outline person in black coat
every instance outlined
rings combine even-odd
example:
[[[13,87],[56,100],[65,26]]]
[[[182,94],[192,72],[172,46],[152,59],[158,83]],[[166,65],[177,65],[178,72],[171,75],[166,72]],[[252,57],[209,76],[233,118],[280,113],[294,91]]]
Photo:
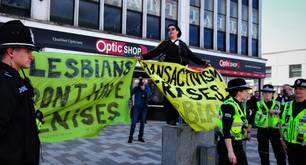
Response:
[[[3,24],[0,29],[0,56],[1,60],[0,65],[0,139],[0,164],[7,165],[35,165],[39,164],[40,141],[38,135],[38,130],[35,118],[36,114],[33,99],[34,94],[33,89],[28,79],[22,78],[18,72],[24,68],[29,68],[32,60],[32,50],[36,49],[32,32],[29,28],[23,25],[21,21],[14,20]]]
[[[165,40],[160,43],[157,47],[150,51],[148,53],[141,56],[138,58],[146,60],[154,58],[158,56],[162,56],[162,61],[166,62],[170,62],[177,63],[182,65],[186,65],[190,63],[190,61],[194,62],[196,64],[201,65],[205,67],[209,66],[208,65],[206,61],[201,59],[192,53],[192,52],[185,43],[181,40],[179,38],[181,35],[181,31],[180,29],[177,25],[171,24],[169,25],[168,26],[168,40]],[[166,111],[167,123],[171,125],[176,125],[176,123],[178,119],[179,114],[178,113],[169,101],[165,98],[165,102],[164,104]]]

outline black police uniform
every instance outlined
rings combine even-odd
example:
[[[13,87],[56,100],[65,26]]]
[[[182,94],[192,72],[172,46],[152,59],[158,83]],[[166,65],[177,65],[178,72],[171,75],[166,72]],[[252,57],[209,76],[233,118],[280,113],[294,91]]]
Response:
[[[30,84],[20,77],[19,73],[14,69],[8,65],[1,62],[0,65],[0,105],[1,109],[0,114],[0,164],[16,164],[20,165],[27,164],[32,165],[39,164],[39,153],[40,143],[38,135],[38,131],[35,120],[35,111],[32,96],[33,98],[33,89]]]
[[[33,92],[33,88],[29,82],[21,77],[16,69],[3,62],[0,62],[0,165],[35,165],[39,164],[40,141],[38,135],[38,130],[35,119],[35,111],[33,99],[34,94]],[[34,43],[34,39],[32,31],[28,27],[24,26],[22,22],[18,20],[13,20],[3,24],[0,29],[0,45],[1,59],[7,48],[27,48],[31,50],[38,50]]]

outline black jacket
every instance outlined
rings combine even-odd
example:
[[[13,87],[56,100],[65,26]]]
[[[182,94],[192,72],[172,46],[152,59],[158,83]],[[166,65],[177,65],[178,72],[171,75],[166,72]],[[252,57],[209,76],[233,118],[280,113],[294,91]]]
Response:
[[[34,165],[39,164],[39,155],[40,143],[38,135],[38,130],[36,125],[35,116],[35,110],[32,97],[33,97],[33,90],[32,86],[28,82],[21,78],[19,74],[16,70],[9,66],[1,62],[0,63],[0,164],[11,165],[24,165],[28,164]]]
[[[170,62],[177,63],[182,65],[186,65],[189,64],[190,60],[196,64],[201,65],[203,65],[202,66],[206,64],[206,61],[203,60],[194,55],[188,47],[183,41],[179,40],[179,46],[170,40],[164,40],[166,41],[162,41],[157,47],[150,51],[146,54],[143,55],[143,59],[145,60],[154,58],[163,54],[165,57],[164,62]]]

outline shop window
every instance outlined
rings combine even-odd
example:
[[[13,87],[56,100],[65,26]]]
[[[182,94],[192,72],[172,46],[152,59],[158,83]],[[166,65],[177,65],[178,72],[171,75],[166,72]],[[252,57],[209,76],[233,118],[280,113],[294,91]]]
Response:
[[[148,15],[147,18],[147,38],[153,39],[160,40],[160,17],[159,17]]]
[[[209,49],[213,49],[213,29],[205,28],[204,29],[204,48]]]
[[[244,55],[248,55],[248,37],[243,37],[242,35],[241,40],[241,54]]]
[[[200,8],[198,7],[200,4],[200,2],[198,1],[190,1],[190,5],[193,5],[191,6],[190,7],[190,20],[189,37],[189,41],[190,45],[195,46],[199,46],[199,40],[200,22]]]
[[[147,13],[148,11],[147,20],[147,38],[153,39],[160,40],[160,32],[161,26],[160,13],[161,1],[159,0],[148,0],[147,3]]]
[[[252,39],[252,56],[257,57],[258,57],[258,40],[256,39]]]
[[[122,9],[123,8],[112,5],[109,5],[105,4],[104,9],[104,30],[106,31],[118,33],[121,33],[122,29],[121,27],[122,25]]]
[[[238,38],[237,35],[233,34],[230,34],[230,53],[237,53],[237,49],[238,41],[237,42]]]
[[[302,73],[302,68],[301,64],[298,64],[294,65],[289,65],[289,78],[300,77],[301,77]]]
[[[122,0],[104,0],[104,3],[112,6],[122,7]]]
[[[189,41],[190,45],[193,46],[199,46],[199,35],[200,31],[199,33],[200,29],[199,26],[191,25],[190,26]]]
[[[0,0],[0,12],[15,15],[27,17],[30,17],[31,5],[31,0]]]
[[[136,12],[128,10],[127,13],[126,34],[129,35],[140,37],[142,36],[142,13],[138,12]]]
[[[225,32],[219,31],[217,33],[217,49],[221,51],[225,51],[225,44],[226,46],[225,37]]]
[[[51,0],[50,3],[50,21],[53,21],[59,23],[68,24],[73,25],[74,21],[74,1],[72,0]]]
[[[99,0],[80,0],[79,3],[79,21],[78,25],[84,27],[96,29],[100,28],[99,27]]]

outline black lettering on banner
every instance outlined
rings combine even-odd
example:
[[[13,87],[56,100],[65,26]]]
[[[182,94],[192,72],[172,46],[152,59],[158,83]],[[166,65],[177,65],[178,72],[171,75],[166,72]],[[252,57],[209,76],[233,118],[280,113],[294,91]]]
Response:
[[[155,64],[151,64],[150,68],[148,68],[150,73],[151,74],[155,74]]]
[[[216,98],[214,97],[210,97],[209,94],[210,94],[208,90],[210,89],[208,88],[200,88],[198,89],[207,100],[216,100]]]
[[[90,112],[91,112],[93,107],[91,106],[89,107],[88,107],[81,111],[80,116],[84,118],[84,119],[81,120],[82,123],[86,125],[90,125],[93,124],[94,120],[94,118]],[[88,112],[90,113],[85,113]]]
[[[203,98],[201,94],[198,94],[196,89],[192,88],[187,88],[186,90],[188,94],[193,95],[188,97],[191,99],[196,100],[201,100]],[[196,97],[191,97],[194,96]]]
[[[214,79],[210,73],[210,71],[206,70],[202,72],[203,76],[207,79],[204,79],[208,82],[210,82],[214,81]]]
[[[127,61],[125,64],[125,68],[126,68],[124,72],[122,73],[125,75],[127,75],[130,71],[132,68],[132,66],[133,62],[131,61]]]
[[[198,73],[196,72],[194,72],[191,74],[193,78],[197,84],[197,85],[201,85],[202,84]]]
[[[92,100],[96,100],[98,97],[98,95],[100,91],[103,87],[103,83],[100,83],[100,86],[97,90],[97,84],[95,83],[94,82],[93,86],[92,90],[93,89],[91,94],[87,96],[87,100],[89,101],[92,95],[94,95],[94,99]]]
[[[219,81],[222,82],[223,82],[221,75],[218,73],[216,69],[209,69],[210,74],[215,78],[213,79],[219,78]]]
[[[183,91],[180,87],[177,87],[175,88],[177,92],[177,97],[179,98],[183,96],[181,95],[185,95]]]
[[[103,120],[101,119],[104,114],[104,111],[102,110],[100,111],[101,108],[106,107],[106,104],[97,104],[96,107],[96,112],[97,120],[99,124],[106,124],[106,120]]]
[[[70,112],[71,111],[66,111],[65,114],[64,118],[62,119],[59,113],[59,111],[58,113],[57,111],[53,113],[53,116],[51,122],[51,126],[53,131],[55,131],[59,128],[56,127],[56,123],[63,127],[63,128],[68,129],[69,129],[68,123],[67,122],[68,116]]]
[[[40,128],[39,133],[45,133],[50,131],[49,128]],[[50,114],[46,114],[48,115],[44,115],[44,118],[47,118],[52,115]]]
[[[113,62],[114,68],[114,77],[121,76],[123,72],[123,61],[120,61],[120,66],[117,61],[115,61]]]
[[[110,116],[109,115],[108,120],[112,120],[111,121],[115,119],[116,117],[120,116],[120,114],[117,109],[119,105],[117,104],[119,103],[113,102],[109,104],[108,103],[107,109],[108,113],[112,114],[114,116]],[[116,110],[113,110],[113,108],[116,108]]]
[[[170,81],[170,74],[172,70],[171,66],[165,66],[165,67],[164,71],[167,77],[168,78],[164,78],[165,81],[168,82]]]
[[[73,87],[78,88],[78,92],[77,97],[75,101],[76,104],[79,100],[81,96],[82,90],[82,88],[86,88],[87,86],[87,84],[75,84],[75,86]]]
[[[168,82],[173,85],[176,86],[177,82],[176,84],[177,77],[176,68],[178,67],[175,67],[172,73],[172,74],[171,78]]]
[[[98,98],[99,99],[102,97],[108,97],[110,93],[113,88],[113,83],[110,84],[108,83],[104,85],[103,89],[100,94]]]
[[[93,68],[91,66],[91,61],[86,59],[82,59],[81,62],[81,77],[89,78],[92,77],[93,73]],[[86,72],[88,73],[85,73]]]
[[[48,58],[48,67],[49,65],[48,72],[48,78],[59,78],[61,74],[61,72],[57,71],[55,71],[56,67],[55,63],[60,63],[61,61],[61,59],[59,58]]]
[[[78,113],[80,110],[81,109],[77,109],[74,113],[72,119],[72,123],[73,121],[74,128],[78,127],[78,124],[77,119]]]
[[[214,85],[213,85],[209,88],[212,90],[216,92],[215,97],[220,101],[224,101],[225,97],[219,92],[219,90],[218,86]]]
[[[65,77],[69,78],[73,78],[77,76],[79,74],[79,70],[75,65],[79,64],[78,63],[78,61],[74,59],[68,58],[70,59],[67,59],[65,63],[66,63],[66,65],[67,69],[71,69],[73,72],[71,73],[67,71],[66,71],[64,75],[65,75]]]
[[[163,66],[160,65],[157,65],[157,67],[156,74],[160,77],[162,78],[163,77],[164,69],[165,66],[161,65]]]
[[[121,81],[117,83],[115,89],[115,98],[119,99],[123,99],[123,96],[121,95],[119,95],[119,93],[123,84],[123,81]]]
[[[192,72],[188,70],[185,70],[186,74],[185,72],[185,76],[186,80],[185,79],[187,86],[190,86],[189,81],[189,76],[188,75]]]
[[[162,89],[165,96],[167,96],[168,93],[172,98],[175,98],[176,97],[175,94],[170,91],[171,85],[170,85],[167,83],[163,81],[162,82]]]
[[[104,74],[108,74],[109,77],[112,77],[110,64],[109,64],[108,60],[104,60],[103,63],[102,72],[101,73],[101,77],[104,77],[106,75]],[[105,73],[106,71],[107,73]]]
[[[54,90],[52,87],[46,87],[44,90],[42,99],[41,103],[40,108],[44,108],[48,107],[51,102],[53,96]]]
[[[181,87],[183,87],[185,83],[183,82],[185,81],[179,81],[181,80],[181,76],[180,78],[181,74],[184,74],[185,69],[180,69],[177,73],[177,85]]]
[[[56,107],[57,101],[58,100],[60,100],[60,106],[63,107],[65,106],[68,100],[70,92],[71,86],[66,86],[65,89],[64,95],[63,92],[62,87],[57,87],[55,99],[53,101],[53,107]]]
[[[29,74],[30,76],[41,77],[45,77],[45,70],[41,69],[37,69],[36,66],[35,59],[33,59],[30,66],[30,70]]]
[[[99,62],[96,58],[94,61],[95,61],[95,76],[97,79],[100,75],[99,74],[99,69],[100,71],[99,66]]]

